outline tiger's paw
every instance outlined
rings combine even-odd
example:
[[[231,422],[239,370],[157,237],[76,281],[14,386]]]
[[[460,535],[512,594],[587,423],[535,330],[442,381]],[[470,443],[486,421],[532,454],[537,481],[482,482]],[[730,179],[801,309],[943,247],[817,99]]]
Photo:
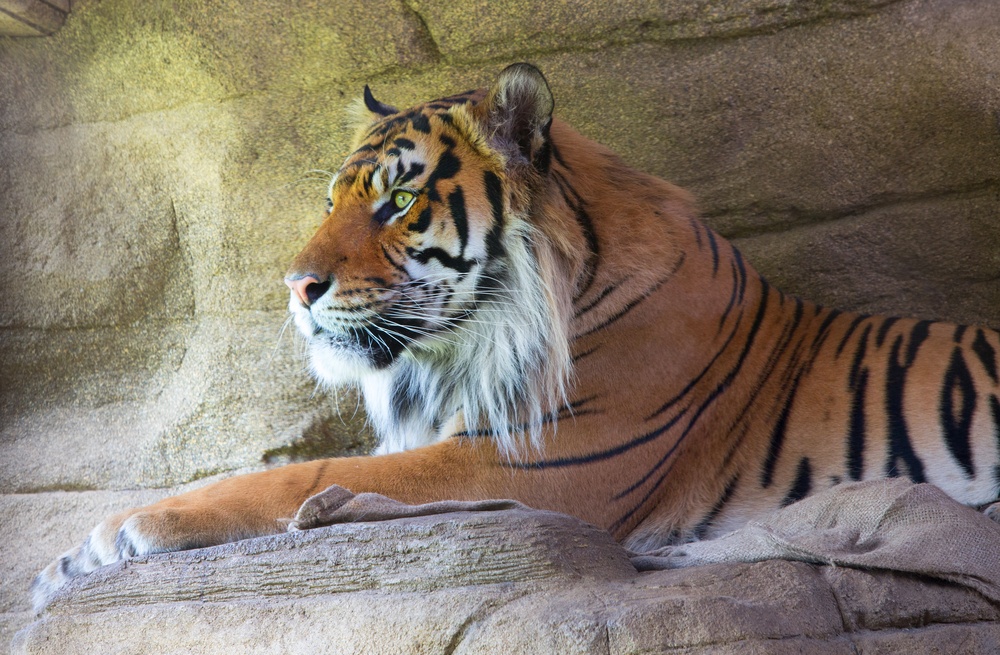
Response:
[[[59,589],[66,585],[71,578],[87,575],[100,567],[124,560],[156,553],[174,551],[192,547],[190,539],[180,538],[176,529],[182,521],[177,509],[150,509],[132,510],[108,518],[93,529],[82,544],[66,552],[41,571],[34,580],[30,590],[34,610],[37,615],[46,607]]]

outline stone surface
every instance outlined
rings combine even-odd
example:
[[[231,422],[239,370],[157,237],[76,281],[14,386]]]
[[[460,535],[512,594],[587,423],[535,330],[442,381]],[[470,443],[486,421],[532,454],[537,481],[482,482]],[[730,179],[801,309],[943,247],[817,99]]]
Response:
[[[329,454],[364,452],[371,444],[354,396],[316,390],[291,330],[281,336],[287,292],[280,280],[287,263],[319,223],[326,182],[345,154],[349,128],[343,113],[367,82],[384,101],[402,105],[485,84],[510,60],[530,60],[545,70],[555,93],[558,114],[635,165],[693,190],[712,225],[737,242],[754,266],[786,291],[842,308],[1000,325],[1000,231],[995,229],[1000,183],[1000,19],[992,0],[769,0],[543,3],[535,0],[465,3],[436,1],[147,3],[135,0],[76,0],[63,27],[50,38],[0,40],[0,517],[21,531],[0,536],[0,640],[28,620],[25,587],[39,567],[79,540],[111,508],[135,503],[207,476]],[[872,627],[849,645],[872,653],[909,642]],[[767,647],[843,653],[844,641],[790,637]],[[588,644],[594,625],[583,620],[558,638]],[[693,643],[684,650],[765,648]],[[988,644],[989,628],[975,627],[970,643]],[[955,635],[940,627],[941,644]]]
[[[790,2],[770,0],[639,0],[617,0],[601,3],[553,3],[542,0],[511,0],[481,5],[454,3],[444,0],[409,0],[406,4],[423,19],[438,49],[446,59],[471,59],[512,58],[554,50],[597,50],[605,47],[643,41],[665,41],[711,37],[732,37],[779,30],[803,23],[830,18],[863,15],[899,0],[838,0],[831,2]]]
[[[0,0],[0,37],[29,37],[46,36],[52,34],[62,26],[69,11],[69,0],[54,0],[50,1],[36,0]]]
[[[14,654],[90,651],[108,653],[309,652],[323,644],[347,653],[442,652],[465,653],[685,653],[732,652],[791,653],[922,652],[925,645],[949,648],[958,634],[965,635],[961,652],[987,654],[1000,647],[1000,609],[970,589],[943,585],[928,586],[912,578],[881,572],[818,568],[805,564],[780,561],[637,573],[611,536],[571,517],[528,509],[482,513],[465,512],[367,524],[344,524],[205,549],[144,558],[107,567],[68,585],[39,619],[14,639]]]

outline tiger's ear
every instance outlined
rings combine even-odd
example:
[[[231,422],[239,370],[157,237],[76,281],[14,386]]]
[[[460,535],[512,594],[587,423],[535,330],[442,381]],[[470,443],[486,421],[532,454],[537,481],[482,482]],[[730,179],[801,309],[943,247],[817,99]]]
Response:
[[[481,104],[487,137],[491,144],[510,158],[521,157],[541,172],[547,170],[550,153],[548,138],[554,104],[552,93],[542,73],[535,66],[525,63],[516,63],[503,70]]]
[[[392,106],[387,105],[375,99],[368,85],[366,83],[363,93],[364,106],[372,113],[383,117],[392,115],[398,113],[398,109]]]

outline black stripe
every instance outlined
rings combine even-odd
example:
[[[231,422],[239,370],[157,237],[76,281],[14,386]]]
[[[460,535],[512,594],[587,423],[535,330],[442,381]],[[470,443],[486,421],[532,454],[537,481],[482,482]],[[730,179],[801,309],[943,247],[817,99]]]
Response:
[[[990,396],[990,405],[991,413],[994,425],[994,433],[997,444],[998,456],[1000,458],[1000,399],[995,395]],[[1000,487],[1000,463],[994,468],[995,483]]]
[[[431,259],[436,259],[444,266],[461,273],[467,273],[475,262],[472,260],[467,260],[459,256],[453,256],[441,248],[437,247],[431,247],[421,250],[410,247],[406,247],[406,252],[409,257],[423,264],[429,263]]]
[[[629,302],[609,318],[598,325],[578,335],[574,335],[573,339],[580,339],[599,331],[613,324],[624,317],[633,309],[658,291],[663,284],[669,280],[671,276],[669,275],[656,282],[654,286],[643,293],[643,294]]]
[[[583,297],[590,288],[596,278],[599,258],[599,244],[593,223],[589,215],[583,207],[579,207],[574,214],[575,219],[581,230],[586,240],[589,253],[586,262],[586,277],[574,299],[574,302]]]
[[[743,349],[735,365],[707,398],[694,414],[677,440],[659,461],[650,470],[643,479],[647,478],[667,462],[676,450],[682,445],[705,410],[719,397],[727,390],[732,382],[739,373],[756,339],[766,313],[770,291],[770,285],[761,277],[761,298],[758,304],[758,310],[749,332]],[[628,522],[631,518],[657,491],[672,470],[672,463],[656,481],[642,499],[612,525],[610,531],[614,532],[620,527]],[[617,499],[629,492],[624,492],[615,497]],[[639,488],[636,484],[629,491]]]
[[[408,281],[410,278],[409,272],[400,264],[396,261],[385,246],[381,245],[380,247],[385,258],[390,264],[393,268],[405,276]]]
[[[739,476],[737,473],[727,484],[722,494],[710,510],[695,527],[693,531],[694,536],[698,539],[704,539],[706,536],[714,521],[722,510],[729,502],[734,494],[739,482]]]
[[[542,146],[536,151],[532,157],[532,164],[536,170],[545,175],[550,168],[552,156],[552,147],[550,137],[551,120],[549,120],[541,130],[541,134],[543,138]]]
[[[428,117],[420,113],[415,113],[410,120],[412,127],[417,131],[427,134],[431,134],[431,126]]]
[[[686,410],[681,412],[665,424],[652,431],[634,438],[629,441],[609,449],[594,452],[583,455],[570,457],[562,457],[523,463],[510,463],[511,468],[537,470],[542,469],[567,467],[594,463],[614,458],[630,450],[654,440],[675,425],[685,414]]]
[[[372,189],[372,183],[375,171],[375,169],[369,169],[364,172],[362,179],[362,187],[366,195],[370,193]]]
[[[899,319],[896,317],[884,317],[882,324],[876,335],[876,347],[881,347],[883,344],[891,328]]]
[[[609,285],[602,290],[595,299],[583,307],[579,308],[574,314],[574,318],[578,319],[582,316],[596,307],[603,300],[614,291],[618,289],[620,285],[628,280],[632,276],[628,276],[620,281],[613,284]]]
[[[431,201],[439,202],[442,198],[437,190],[437,183],[439,180],[452,178],[458,173],[461,168],[461,161],[452,151],[448,150],[441,154],[436,167],[430,174],[425,184],[427,189],[428,197]]]
[[[868,325],[862,333],[858,343],[849,373],[848,382],[849,389],[855,389],[857,384],[858,378],[862,370],[862,366],[866,355],[868,339],[872,326]]]
[[[396,207],[391,201],[383,204],[375,213],[372,217],[372,220],[379,225],[384,225],[390,221],[393,217],[400,212],[400,208]]]
[[[982,329],[977,329],[976,337],[972,345],[972,349],[979,359],[987,373],[994,383],[999,383],[996,358],[996,352],[986,338]]]
[[[696,240],[696,244],[699,250],[703,248],[703,245],[701,235],[701,227],[699,222],[695,218],[690,218],[689,221]]]
[[[732,254],[736,264],[740,280],[738,292],[737,302],[742,303],[743,301],[748,277],[744,261],[741,252],[736,248],[731,246],[732,250]]]
[[[851,411],[848,438],[848,445],[847,466],[849,478],[856,481],[861,480],[863,475],[865,440],[866,436],[865,399],[869,373],[866,367],[859,374],[851,401]]]
[[[404,185],[415,177],[422,174],[425,170],[425,166],[421,163],[417,162],[413,162],[405,173],[397,179],[395,183],[400,185]]]
[[[788,420],[794,400],[797,387],[798,378],[796,378],[796,385],[788,395],[778,420],[772,431],[768,449],[761,474],[761,487],[766,488],[772,484],[774,470],[784,442]]]
[[[964,325],[957,325],[953,337],[954,342],[957,344],[961,344],[965,333],[968,327]]]
[[[929,336],[929,328],[933,321],[923,320],[915,324],[910,333],[909,341],[906,354],[906,360],[905,364],[907,367],[912,365],[916,356],[918,350],[920,346]]]
[[[409,120],[411,114],[410,113],[399,115],[378,122],[371,127],[366,134],[366,138],[370,138],[376,136],[384,136]]]
[[[407,150],[415,150],[416,144],[412,140],[402,137],[396,137],[393,141],[393,143],[396,147]]]
[[[551,176],[569,208],[574,211],[574,217],[587,243],[588,255],[584,269],[586,277],[573,300],[575,304],[587,293],[596,277],[600,251],[599,243],[593,223],[589,215],[584,208],[584,200],[562,174],[554,171]]]
[[[863,475],[865,442],[866,438],[866,413],[865,408],[869,370],[863,365],[867,349],[867,345],[872,326],[868,325],[861,334],[848,377],[848,390],[852,392],[850,419],[848,431],[848,449],[847,462],[848,476],[853,480],[861,480]]]
[[[580,353],[576,354],[572,356],[572,362],[575,364],[586,357],[596,352],[600,349],[598,345],[594,347]]]
[[[553,423],[570,418],[589,415],[603,415],[606,410],[594,408],[588,409],[583,407],[599,397],[595,395],[578,400],[562,406],[557,412],[551,412],[542,417],[540,424],[544,425]],[[450,435],[457,437],[474,437],[497,436],[497,432],[491,429],[481,429],[471,430],[467,429]],[[535,463],[522,463],[507,461],[503,465],[509,468],[523,469],[544,468],[535,466]],[[524,433],[532,426],[527,423],[521,423],[510,431]]]
[[[795,479],[789,491],[785,497],[781,502],[781,506],[784,507],[804,498],[812,491],[812,474],[811,467],[808,457],[803,457],[800,461],[797,470]]]
[[[955,347],[944,380],[941,392],[940,409],[940,418],[944,432],[945,441],[951,453],[964,470],[967,478],[971,479],[974,475],[970,439],[970,435],[973,413],[975,407],[976,393],[972,378],[964,361],[961,348]],[[956,395],[959,399],[959,408],[955,406]]]
[[[394,381],[390,394],[391,399],[390,406],[399,421],[413,413],[414,408],[419,408],[424,401],[419,393],[419,385],[410,385],[410,380],[404,376],[399,376]]]
[[[316,494],[320,489],[322,479],[329,465],[329,459],[321,461],[312,481],[309,486],[305,495],[308,498]],[[323,487],[325,490],[326,486]]]
[[[816,348],[818,348],[828,335],[828,331],[834,321],[839,318],[842,314],[840,310],[835,309],[817,308],[828,312],[825,318],[818,329],[817,334],[817,341]]]
[[[897,477],[904,473],[900,467],[900,461],[905,464],[909,478],[916,482],[926,482],[923,465],[913,450],[904,413],[904,390],[907,372],[913,360],[900,365],[899,356],[904,336],[900,335],[894,340],[888,362],[886,377],[886,405],[889,434],[889,452],[885,467],[885,474],[889,477]],[[915,356],[919,344],[914,345],[915,336],[911,334],[910,352]]]
[[[726,340],[708,363],[696,376],[692,378],[680,392],[670,399],[665,402],[656,410],[648,416],[643,420],[650,420],[668,410],[682,398],[688,394],[691,390],[713,367],[718,358],[727,350],[737,333],[742,321],[742,311]]]
[[[584,203],[582,198],[572,185],[570,185],[568,180],[565,176],[558,172],[554,172],[551,179],[556,182],[557,187],[568,207],[575,211],[581,207]]]
[[[720,333],[733,308],[736,304],[737,290],[739,280],[735,262],[734,260],[730,260],[730,266],[732,278],[732,282],[729,299],[726,306],[719,319],[716,335]]]
[[[362,156],[365,159],[369,159],[369,154],[380,152],[384,145],[384,139],[383,139],[376,142],[363,144],[350,154],[348,157],[347,165],[356,164],[361,164],[362,162],[351,161]]]
[[[563,167],[569,171],[573,170],[568,165],[561,155],[559,151],[554,142],[550,137],[549,141],[551,146],[551,150],[557,162]]]
[[[848,327],[837,346],[835,357],[839,357],[842,353],[847,343],[854,332],[861,322],[868,318],[870,316],[861,314],[857,316]]]
[[[431,207],[428,205],[419,213],[417,220],[408,225],[408,229],[410,232],[421,233],[425,232],[430,226],[432,215]]]
[[[714,234],[710,228],[706,228],[706,232],[712,254],[713,268],[713,277],[717,276],[719,265],[719,255],[718,244]]]
[[[487,259],[494,260],[503,255],[505,251],[501,237],[505,222],[504,217],[502,185],[498,176],[490,171],[484,171],[484,183],[487,197],[492,209],[493,224],[486,238]]]
[[[804,368],[794,373],[794,378],[790,385],[784,379],[780,389],[789,389],[784,405],[772,432],[761,476],[761,487],[768,488],[772,483],[774,470],[782,449],[788,421]],[[803,302],[795,297],[796,310],[793,320],[786,329],[786,335],[779,347],[775,349],[765,367],[768,377],[784,353],[800,323],[803,312]],[[794,370],[793,366],[788,370]]]
[[[468,220],[462,187],[458,186],[448,195],[448,203],[451,214],[460,243],[459,256],[463,256],[468,243]]]

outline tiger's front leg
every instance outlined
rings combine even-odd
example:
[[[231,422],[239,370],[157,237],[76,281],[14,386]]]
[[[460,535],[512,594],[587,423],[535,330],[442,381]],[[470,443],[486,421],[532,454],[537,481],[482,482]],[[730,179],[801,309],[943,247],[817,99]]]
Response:
[[[266,471],[233,477],[141,508],[131,509],[111,516],[94,528],[81,545],[63,554],[40,573],[31,587],[36,612],[45,606],[54,593],[71,578],[87,574],[101,566],[134,557],[221,544],[241,539],[283,532],[304,501],[335,483],[356,493],[376,492],[407,503],[420,503],[438,500],[468,500],[517,495],[530,502],[536,495],[527,490],[516,491],[513,477],[498,465],[495,447],[487,440],[451,440],[424,448],[390,455],[330,459],[294,464]]]
[[[216,545],[245,538],[276,533],[282,530],[280,518],[294,515],[299,497],[308,494],[310,472],[323,462],[313,462],[229,479],[143,507],[130,509],[109,517],[94,528],[80,545],[68,551],[46,567],[33,581],[32,594],[36,612],[44,606],[55,592],[71,578],[88,574],[101,566],[138,556]]]

